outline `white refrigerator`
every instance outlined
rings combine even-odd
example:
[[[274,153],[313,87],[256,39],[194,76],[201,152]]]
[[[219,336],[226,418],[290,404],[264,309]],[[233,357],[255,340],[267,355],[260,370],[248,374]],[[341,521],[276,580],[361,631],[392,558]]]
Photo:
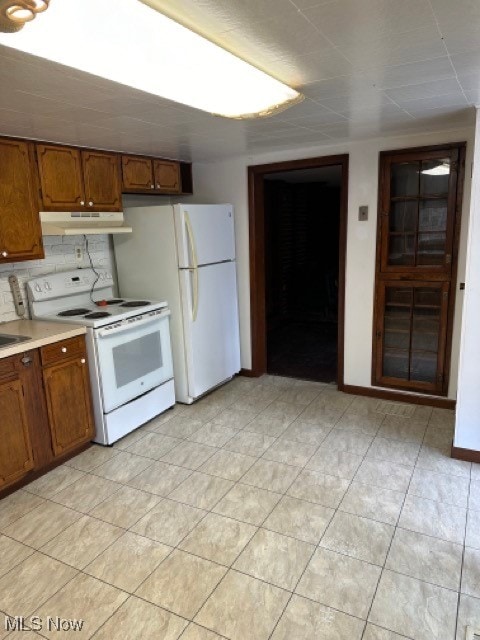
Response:
[[[176,204],[172,205],[127,207],[124,212],[126,224],[133,228],[132,234],[114,237],[114,244],[120,296],[168,301],[171,311],[171,332],[176,400],[188,404],[227,380],[240,371],[240,353],[233,208],[231,204],[211,205]]]

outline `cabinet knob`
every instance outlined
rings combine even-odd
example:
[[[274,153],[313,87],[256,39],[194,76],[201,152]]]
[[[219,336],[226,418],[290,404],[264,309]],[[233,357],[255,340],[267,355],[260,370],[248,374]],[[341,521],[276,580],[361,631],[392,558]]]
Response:
[[[80,203],[81,206],[84,206],[85,205],[85,201],[81,200]]]
[[[93,201],[89,201],[88,205],[91,207],[93,206],[94,202]]]
[[[4,258],[8,256],[8,252],[6,251],[2,251],[1,255],[3,256],[1,257],[5,257]]]
[[[28,366],[32,363],[32,358],[27,356],[26,356],[21,359],[22,364],[27,367]]]
[[[155,187],[154,183],[153,185],[152,183],[150,186],[151,189],[154,189]]]
[[[62,347],[61,350],[62,353],[66,353],[67,352],[67,348],[66,347]]]
[[[80,364],[84,364],[86,363],[86,359],[84,358],[82,358],[80,362],[82,363]]]
[[[156,188],[159,189],[161,188],[159,183],[158,185],[157,183]]]

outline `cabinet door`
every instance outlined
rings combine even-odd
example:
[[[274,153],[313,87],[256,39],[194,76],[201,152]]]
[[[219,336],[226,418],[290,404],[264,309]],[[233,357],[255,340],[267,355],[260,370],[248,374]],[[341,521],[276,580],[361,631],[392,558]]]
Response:
[[[159,190],[170,193],[180,193],[181,189],[180,170],[179,163],[172,161],[154,159],[154,168],[155,186],[156,190]]]
[[[440,393],[443,389],[449,290],[449,283],[384,281],[379,284],[376,315],[376,384],[419,391]]]
[[[155,189],[154,181],[152,160],[149,158],[145,158],[134,156],[128,156],[122,155],[122,191],[145,192]]]
[[[3,488],[19,479],[34,467],[34,462],[31,444],[29,435],[25,400],[21,381],[17,379],[0,382],[0,439],[1,443],[0,450],[0,488]]]
[[[43,209],[53,211],[68,211],[83,210],[85,206],[85,196],[82,169],[81,154],[79,150],[72,148],[37,144],[36,148],[41,187]]]
[[[44,256],[33,170],[32,146],[25,142],[10,140],[0,140],[0,263],[43,258]]]
[[[83,442],[88,442],[94,434],[88,368],[86,359],[82,357],[46,368],[43,372],[44,383],[53,448],[55,455],[59,455],[77,446]]]
[[[426,278],[431,274],[448,277],[451,271],[454,230],[457,181],[458,149],[385,156],[382,161],[381,198],[381,272],[386,273],[417,273]]]
[[[84,176],[86,205],[88,209],[100,211],[120,211],[122,206],[121,197],[120,162],[120,156],[116,154],[111,154],[93,151],[82,151],[83,174]]]

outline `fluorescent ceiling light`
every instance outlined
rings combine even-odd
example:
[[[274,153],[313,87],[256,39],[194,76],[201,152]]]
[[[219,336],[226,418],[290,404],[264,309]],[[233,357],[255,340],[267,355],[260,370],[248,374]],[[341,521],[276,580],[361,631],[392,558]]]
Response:
[[[450,174],[450,167],[449,163],[444,162],[434,167],[429,169],[425,169],[420,172],[423,174],[431,175],[435,176],[446,175]]]
[[[27,25],[21,32],[13,34],[0,34],[0,44],[31,54],[186,105],[231,118],[242,118],[269,115],[280,111],[302,100],[303,96],[296,91],[155,10],[136,0],[55,0],[45,14]]]

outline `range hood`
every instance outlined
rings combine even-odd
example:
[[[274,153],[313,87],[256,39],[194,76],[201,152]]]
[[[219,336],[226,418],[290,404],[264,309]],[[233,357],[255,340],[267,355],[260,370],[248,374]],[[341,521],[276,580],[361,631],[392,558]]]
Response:
[[[125,225],[123,212],[97,212],[40,212],[40,218],[43,235],[62,236],[123,233],[132,233],[132,227]]]

